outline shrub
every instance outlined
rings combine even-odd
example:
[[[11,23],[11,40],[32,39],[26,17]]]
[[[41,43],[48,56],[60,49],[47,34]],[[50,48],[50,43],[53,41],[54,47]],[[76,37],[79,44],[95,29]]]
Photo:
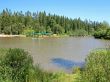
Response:
[[[100,31],[96,31],[93,36],[96,38],[101,38],[99,39],[104,38],[105,38],[106,34],[106,30],[102,30]]]
[[[6,50],[4,56],[3,56],[1,61],[0,59],[0,78],[1,76],[0,81],[4,79],[7,79],[12,81],[13,82],[26,82],[26,80],[28,80],[29,71],[32,67],[33,69],[32,59],[27,52],[23,51],[25,50],[14,48],[16,49],[12,49]]]
[[[51,78],[52,74],[44,71],[40,68],[39,69],[39,65],[34,66],[33,63],[32,57],[30,56],[28,52],[27,52],[22,49],[15,48],[13,49],[0,49],[0,82],[51,82]]]
[[[84,82],[109,82],[110,80],[110,49],[99,49],[101,50],[96,50],[90,53],[91,54],[87,57],[85,66],[84,70],[82,74],[82,79],[83,77]]]
[[[28,28],[24,30],[22,34],[27,35],[25,36],[29,37],[33,36],[34,31],[35,32],[32,28]]]

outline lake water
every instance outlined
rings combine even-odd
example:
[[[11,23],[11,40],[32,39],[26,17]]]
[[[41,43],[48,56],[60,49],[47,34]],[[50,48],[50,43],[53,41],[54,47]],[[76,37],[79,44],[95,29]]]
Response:
[[[98,48],[105,48],[109,46],[110,45],[110,41],[108,40],[103,40],[95,39],[92,37],[67,37],[65,38],[48,38],[40,39],[24,38],[0,38],[0,48],[21,48],[27,50],[32,55],[34,62],[34,64],[38,64],[40,65],[42,69],[49,71],[59,71],[70,72],[73,66],[82,66],[86,57],[89,53],[92,50]]]

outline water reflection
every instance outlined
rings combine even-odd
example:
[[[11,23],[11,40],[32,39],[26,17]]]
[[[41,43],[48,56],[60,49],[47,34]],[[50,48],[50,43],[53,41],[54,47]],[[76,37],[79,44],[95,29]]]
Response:
[[[61,58],[53,58],[52,61],[52,63],[58,65],[56,66],[62,67],[66,69],[70,69],[76,67],[76,66],[79,67],[83,67],[84,66],[84,62],[77,62],[65,59]]]

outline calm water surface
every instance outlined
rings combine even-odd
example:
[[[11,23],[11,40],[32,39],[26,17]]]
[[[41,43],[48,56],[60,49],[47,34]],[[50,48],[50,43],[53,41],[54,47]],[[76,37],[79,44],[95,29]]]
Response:
[[[98,48],[104,48],[109,46],[110,45],[110,41],[108,40],[103,40],[95,39],[92,37],[69,37],[65,38],[48,38],[40,39],[24,38],[0,38],[0,48],[21,48],[27,50],[32,55],[35,64],[39,64],[44,70],[51,71],[62,71],[66,72],[70,71],[73,66],[79,66],[83,65],[84,60],[91,50]]]

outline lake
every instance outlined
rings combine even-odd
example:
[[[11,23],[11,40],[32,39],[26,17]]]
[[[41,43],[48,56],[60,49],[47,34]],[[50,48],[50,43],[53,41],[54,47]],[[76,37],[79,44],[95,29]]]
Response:
[[[110,45],[110,41],[109,40],[105,40],[95,39],[92,37],[73,37],[57,38],[47,38],[39,39],[25,38],[21,38],[15,37],[17,38],[0,38],[0,48],[20,48],[24,49],[29,52],[32,56],[34,61],[34,64],[38,64],[40,65],[42,69],[49,71],[55,72],[58,71],[71,72],[72,67],[77,66],[83,66],[85,58],[86,58],[90,51],[91,51],[97,48],[106,48]]]

